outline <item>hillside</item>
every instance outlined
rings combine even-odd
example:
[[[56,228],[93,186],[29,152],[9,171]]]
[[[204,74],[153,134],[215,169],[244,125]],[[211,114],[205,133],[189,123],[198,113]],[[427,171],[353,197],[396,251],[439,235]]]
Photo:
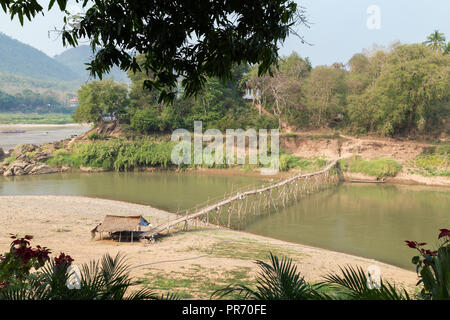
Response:
[[[92,59],[92,51],[90,47],[86,45],[83,45],[78,47],[69,49],[60,54],[55,56],[54,59],[58,62],[64,65],[69,68],[80,77],[83,81],[90,80],[90,76],[88,71],[86,70],[87,66],[84,64],[88,62]],[[111,78],[116,81],[122,81],[128,83],[129,80],[125,72],[121,70],[117,67],[114,67],[110,74],[103,76],[106,78]]]
[[[79,76],[69,68],[46,55],[42,52],[32,47],[11,38],[0,32],[0,73],[5,74],[11,74],[15,76],[19,76],[47,81],[71,81],[78,80]]]

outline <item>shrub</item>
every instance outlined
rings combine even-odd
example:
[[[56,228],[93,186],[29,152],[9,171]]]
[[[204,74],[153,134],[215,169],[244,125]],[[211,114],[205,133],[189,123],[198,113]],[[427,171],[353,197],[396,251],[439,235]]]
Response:
[[[446,229],[441,229],[438,238],[441,241],[438,249],[433,251],[422,247],[427,244],[414,241],[405,241],[408,246],[418,251],[419,255],[412,257],[412,263],[416,265],[416,270],[419,277],[419,281],[418,284],[423,284],[423,288],[420,292],[420,298],[430,300],[450,300],[450,230]]]
[[[0,290],[4,287],[13,285],[18,281],[24,280],[26,276],[30,274],[30,271],[33,267],[36,271],[43,266],[49,259],[49,255],[51,252],[47,248],[38,246],[34,248],[30,245],[31,236],[27,235],[22,238],[18,238],[14,235],[10,237],[13,239],[10,245],[10,251],[0,256]]]
[[[450,145],[443,145],[433,149],[431,152],[426,152],[421,154],[414,159],[413,164],[418,169],[417,173],[427,176],[450,176],[449,164],[450,162]]]
[[[50,166],[61,166],[65,165],[75,167],[79,167],[80,165],[80,159],[77,158],[76,155],[65,149],[57,149],[53,154],[51,158],[46,161],[46,163]]]
[[[154,108],[148,108],[143,110],[137,110],[134,115],[130,119],[130,127],[137,131],[144,133],[152,132],[160,130],[160,119],[158,113]]]
[[[90,136],[89,134],[87,138],[92,141],[94,141],[100,139],[100,135],[96,132],[91,133]]]
[[[288,154],[283,153],[280,155],[279,168],[282,171],[287,171],[294,168],[299,168],[305,171],[313,171],[319,169],[323,167],[327,164],[326,160],[322,158],[310,159],[301,158],[293,156]]]
[[[129,294],[128,289],[137,284],[130,278],[130,268],[127,264],[124,256],[119,253],[114,258],[108,254],[104,255],[100,262],[92,261],[88,264],[84,264],[79,268],[72,265],[73,259],[68,255],[61,253],[53,259],[49,258],[50,250],[37,246],[33,249],[30,245],[31,235],[18,239],[14,236],[10,251],[4,255],[0,257],[0,300],[143,300],[164,298],[156,296],[151,290],[143,289]],[[165,298],[177,298],[173,295],[167,295]],[[32,268],[36,269],[34,273],[29,273]]]
[[[345,165],[346,169],[347,170],[353,173],[362,173],[371,176],[375,176],[379,179],[386,177],[392,177],[402,170],[402,166],[394,160],[386,158],[381,158],[370,160],[364,160],[359,156],[355,156],[355,157],[348,159],[344,162],[341,161],[341,165]]]
[[[171,152],[173,144],[170,142],[162,141],[158,142],[149,140],[128,141],[119,139],[114,140],[98,142],[94,144],[90,143],[86,143],[80,144],[74,147],[72,157],[79,159],[79,163],[84,166],[97,167],[101,167],[108,170],[124,171],[138,167],[148,166],[161,167],[166,167],[170,164],[171,158]]]

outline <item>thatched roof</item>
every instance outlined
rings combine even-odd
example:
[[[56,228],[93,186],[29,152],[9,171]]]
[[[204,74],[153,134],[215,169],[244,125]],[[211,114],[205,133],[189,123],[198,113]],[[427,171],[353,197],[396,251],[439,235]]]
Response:
[[[110,233],[121,231],[137,231],[138,226],[145,226],[149,225],[149,222],[141,216],[121,216],[107,215],[102,223],[92,230],[92,232],[112,232]]]

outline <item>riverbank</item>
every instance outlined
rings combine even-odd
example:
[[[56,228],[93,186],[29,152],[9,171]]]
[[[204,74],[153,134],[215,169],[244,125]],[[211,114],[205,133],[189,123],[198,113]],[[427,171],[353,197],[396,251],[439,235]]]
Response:
[[[270,178],[275,179],[284,178],[299,172],[313,172],[319,170],[332,160],[340,158],[340,166],[343,180],[351,182],[387,182],[405,184],[420,184],[432,186],[450,186],[450,144],[446,141],[429,143],[395,139],[366,137],[360,138],[336,134],[308,134],[308,131],[299,133],[283,134],[280,138],[280,173]],[[8,176],[62,172],[79,172],[94,173],[108,171],[140,171],[171,170],[207,174],[254,176],[260,175],[260,167],[247,165],[240,166],[219,164],[212,166],[204,164],[179,167],[171,164],[171,154],[174,144],[167,135],[138,136],[128,137],[130,133],[110,122],[101,127],[93,129],[79,136],[74,135],[66,139],[47,144],[20,146],[6,155],[7,159],[0,163],[0,174]],[[69,128],[77,125],[65,125]]]
[[[55,125],[74,124],[71,114],[59,113],[40,114],[34,113],[0,113],[0,124],[2,125],[6,124],[23,125],[50,125],[48,124]]]
[[[40,124],[20,123],[14,124],[8,123],[6,124],[0,123],[0,127],[1,129],[6,128],[24,128],[28,129],[53,127],[56,128],[71,128],[75,127],[76,128],[81,127],[90,128],[93,126],[86,124],[71,123],[63,124]]]
[[[10,240],[9,233],[30,234],[34,236],[33,243],[49,247],[55,255],[64,252],[71,255],[77,264],[100,258],[105,253],[115,254],[119,252],[126,253],[132,266],[137,266],[132,272],[133,276],[140,279],[142,284],[162,292],[177,292],[183,298],[207,298],[216,288],[226,286],[229,282],[251,284],[258,269],[253,262],[257,259],[266,259],[268,252],[291,257],[307,281],[321,281],[323,275],[332,272],[338,272],[340,266],[350,265],[361,266],[365,269],[374,264],[380,267],[383,278],[413,290],[418,278],[414,272],[372,260],[332,251],[273,239],[247,233],[218,228],[214,226],[194,226],[187,232],[180,231],[165,237],[153,244],[140,243],[120,243],[110,240],[92,240],[90,232],[107,214],[120,215],[142,215],[154,225],[175,218],[173,214],[147,206],[117,201],[80,197],[58,196],[2,196],[0,200],[0,253],[8,250]]]

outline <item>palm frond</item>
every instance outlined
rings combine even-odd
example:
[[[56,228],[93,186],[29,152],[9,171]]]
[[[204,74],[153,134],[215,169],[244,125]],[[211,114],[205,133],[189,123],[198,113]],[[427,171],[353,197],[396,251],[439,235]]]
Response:
[[[338,288],[343,289],[349,299],[362,300],[409,300],[410,298],[406,290],[400,290],[396,288],[396,286],[382,280],[381,279],[379,288],[370,288],[368,285],[368,279],[363,269],[360,267],[355,268],[351,266],[340,268],[341,274],[330,274],[324,277],[325,279],[325,283]]]
[[[282,257],[281,260],[270,252],[270,264],[260,260],[256,262],[260,269],[257,278],[255,289],[242,285],[232,286],[228,286],[213,293],[212,297],[217,296],[221,298],[233,294],[235,294],[244,299],[267,300],[302,300],[327,298],[327,296],[321,294],[316,290],[316,286],[308,283],[304,279],[297,270],[297,267],[290,258]]]

